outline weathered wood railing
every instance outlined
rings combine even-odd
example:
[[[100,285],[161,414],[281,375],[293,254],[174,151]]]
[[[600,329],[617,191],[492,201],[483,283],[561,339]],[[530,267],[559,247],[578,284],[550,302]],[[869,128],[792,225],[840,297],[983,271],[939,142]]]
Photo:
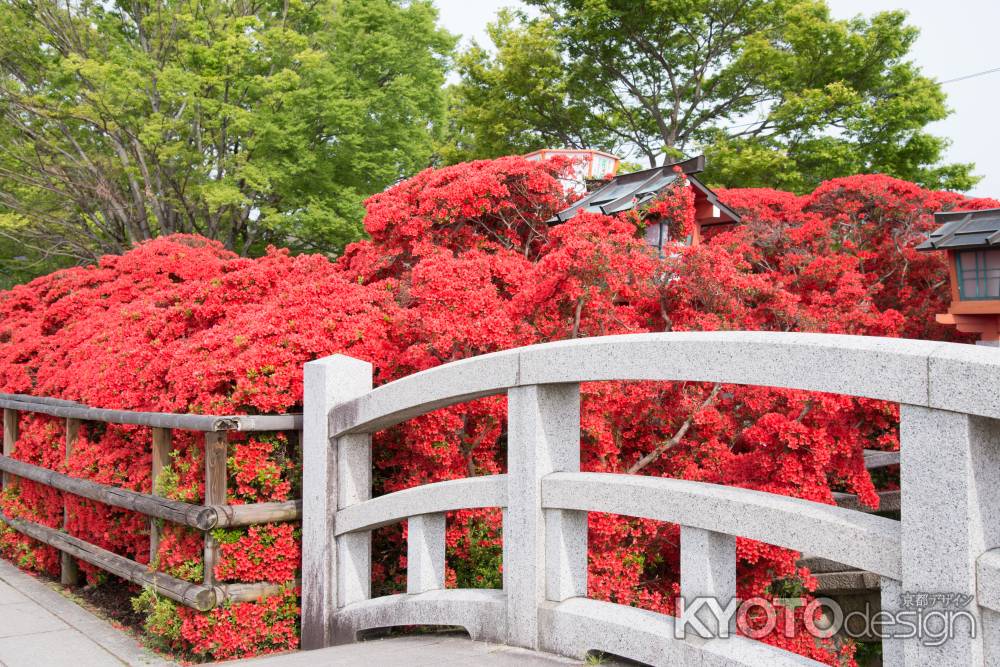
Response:
[[[885,665],[1000,665],[1000,465],[1000,353],[975,346],[893,339],[812,334],[717,332],[615,336],[537,345],[451,363],[372,389],[370,364],[339,355],[305,364],[302,646],[306,649],[355,640],[362,630],[400,625],[459,625],[475,637],[576,656],[599,650],[652,664],[773,665],[817,663],[742,636],[678,637],[673,617],[587,598],[587,512],[606,512],[675,523],[681,525],[681,597],[711,596],[723,604],[736,595],[735,536],[741,536],[803,552],[875,574],[880,580],[883,610],[899,611],[903,593],[919,596],[947,593],[969,598],[973,633],[966,625],[944,643],[928,644],[919,637],[882,639]],[[674,479],[579,472],[580,382],[611,380],[697,381],[768,386],[851,395],[900,403],[901,520],[750,490]],[[433,410],[477,398],[504,394],[508,397],[507,474],[435,483],[371,499],[371,433]],[[444,589],[445,512],[476,507],[504,508],[503,590]],[[371,599],[371,529],[399,520],[409,522],[407,593]]]
[[[62,553],[61,580],[66,585],[77,583],[76,558],[196,609],[207,610],[225,601],[248,601],[276,592],[285,582],[242,584],[226,584],[216,581],[214,571],[219,552],[211,531],[216,529],[301,519],[302,501],[231,505],[226,502],[228,432],[301,431],[302,415],[211,416],[99,409],[60,399],[13,394],[0,394],[0,406],[3,410],[3,454],[0,459],[4,488],[14,483],[17,478],[25,479],[77,496],[142,514],[150,518],[150,558],[155,559],[159,543],[159,520],[194,528],[204,533],[204,579],[202,584],[196,584],[156,571],[151,567],[103,549],[60,530],[0,513],[0,519],[24,534],[58,549]],[[78,478],[12,458],[18,436],[20,413],[42,414],[65,419],[65,457],[69,461],[82,422],[141,425],[152,428],[152,477],[153,493],[147,494]],[[204,504],[198,505],[156,496],[156,481],[169,461],[173,429],[204,433],[205,473]]]

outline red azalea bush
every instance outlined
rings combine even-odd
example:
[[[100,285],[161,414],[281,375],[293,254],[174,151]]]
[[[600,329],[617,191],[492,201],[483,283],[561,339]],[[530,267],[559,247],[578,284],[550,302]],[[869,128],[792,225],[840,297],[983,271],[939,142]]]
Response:
[[[61,271],[0,294],[0,390],[68,398],[99,407],[202,413],[273,413],[300,409],[304,361],[339,352],[373,362],[377,385],[455,359],[548,340],[633,332],[733,329],[790,330],[957,339],[960,334],[932,323],[948,297],[943,257],[913,252],[938,209],[998,205],[919,188],[881,175],[832,180],[805,197],[767,190],[731,190],[720,195],[746,222],[694,248],[677,247],[662,261],[641,241],[641,219],[583,214],[552,228],[545,221],[566,202],[556,176],[563,165],[506,158],[426,171],[368,200],[368,239],[351,245],[338,262],[274,250],[259,259],[238,258],[203,238],[176,236],[159,239],[90,267]],[[583,386],[582,455],[583,469],[678,477],[770,491],[830,503],[833,491],[850,491],[874,507],[878,498],[862,459],[862,448],[896,448],[898,407],[870,400],[769,388],[689,383],[604,383]],[[222,552],[214,574],[224,581],[288,583],[285,593],[200,614],[143,592],[137,599],[152,637],[195,658],[225,658],[295,647],[298,597],[291,585],[300,557],[295,523],[216,532]],[[374,439],[375,493],[385,493],[433,481],[503,472],[504,399],[490,398],[434,412],[378,434]],[[678,527],[650,521],[592,514],[590,522],[590,595],[671,614],[678,585]],[[77,476],[143,491],[150,491],[150,433],[141,427],[85,424],[70,462],[63,463],[59,421],[23,416],[15,457]],[[201,579],[201,539],[197,533],[167,525],[157,554],[148,554],[148,521],[136,515],[68,496],[70,533],[184,579]],[[263,502],[297,497],[300,477],[298,446],[284,434],[257,434],[230,443],[229,503]],[[447,541],[449,586],[497,586],[500,581],[502,526],[497,511],[469,510],[450,516]],[[790,551],[742,539],[738,541],[739,594],[744,597],[793,590],[808,592],[813,582]],[[157,491],[195,503],[202,495],[202,445],[196,433],[174,432],[175,452]],[[53,526],[62,520],[63,496],[24,480],[3,495],[3,512]],[[376,532],[373,569],[377,592],[398,591],[405,577],[405,536],[399,527]],[[0,527],[0,550],[26,567],[54,573],[59,563],[53,550]],[[773,638],[777,644],[831,664],[852,662],[853,647]],[[694,216],[689,191],[679,185],[653,207],[686,230]],[[85,566],[91,580],[103,574]]]

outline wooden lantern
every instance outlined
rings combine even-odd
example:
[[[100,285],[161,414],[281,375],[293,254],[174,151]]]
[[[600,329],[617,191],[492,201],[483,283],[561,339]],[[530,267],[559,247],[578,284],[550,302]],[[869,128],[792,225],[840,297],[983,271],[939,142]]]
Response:
[[[978,211],[961,211],[935,214],[935,220],[942,224],[916,249],[924,251],[944,251],[947,255],[951,293],[951,302],[947,313],[938,314],[935,319],[940,323],[956,326],[959,331],[978,334],[982,345],[1000,346],[1000,208]]]

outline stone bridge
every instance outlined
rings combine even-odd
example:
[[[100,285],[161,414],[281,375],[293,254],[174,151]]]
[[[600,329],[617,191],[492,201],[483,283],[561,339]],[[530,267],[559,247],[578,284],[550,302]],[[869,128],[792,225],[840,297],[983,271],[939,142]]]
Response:
[[[710,637],[677,628],[676,618],[587,598],[587,512],[604,512],[680,524],[682,598],[713,597],[723,605],[736,596],[735,537],[740,536],[806,553],[878,575],[884,612],[903,612],[924,594],[964,601],[954,636],[941,643],[908,636],[899,613],[884,625],[883,658],[885,665],[1000,665],[1000,481],[1000,354],[974,346],[910,340],[800,333],[718,332],[624,335],[543,344],[450,363],[373,389],[370,364],[340,355],[305,364],[304,477],[303,648],[353,642],[364,630],[407,625],[462,626],[472,638],[581,658],[594,650],[656,665],[758,665],[815,664],[796,655],[730,632],[726,624],[707,621]],[[836,393],[895,402],[901,405],[901,520],[756,491],[667,478],[579,472],[580,382],[608,380],[708,381]],[[442,407],[501,393],[508,399],[508,474],[435,483],[371,499],[371,433]],[[503,590],[444,589],[445,512],[480,507],[503,507]],[[408,522],[408,569],[406,594],[370,598],[371,530],[401,520]]]

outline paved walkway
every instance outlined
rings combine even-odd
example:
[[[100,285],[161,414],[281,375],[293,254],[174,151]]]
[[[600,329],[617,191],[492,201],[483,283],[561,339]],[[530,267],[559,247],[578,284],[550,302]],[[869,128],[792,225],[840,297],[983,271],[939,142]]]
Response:
[[[0,559],[0,667],[177,667],[145,649],[133,638],[4,560]],[[228,666],[263,667],[343,667],[368,664],[374,667],[468,666],[501,667],[550,667],[582,664],[577,661],[505,646],[472,641],[464,637],[438,634],[407,636],[373,640],[310,652],[294,652],[267,657],[223,663]]]
[[[417,635],[373,640],[314,651],[289,653],[275,656],[223,663],[227,667],[351,667],[358,665],[376,667],[458,667],[463,666],[474,667],[555,667],[561,665],[582,665],[578,661],[506,646],[473,641],[464,637],[449,635]]]
[[[7,562],[0,558],[0,667],[81,667],[166,666],[173,665],[146,650],[131,637]]]

